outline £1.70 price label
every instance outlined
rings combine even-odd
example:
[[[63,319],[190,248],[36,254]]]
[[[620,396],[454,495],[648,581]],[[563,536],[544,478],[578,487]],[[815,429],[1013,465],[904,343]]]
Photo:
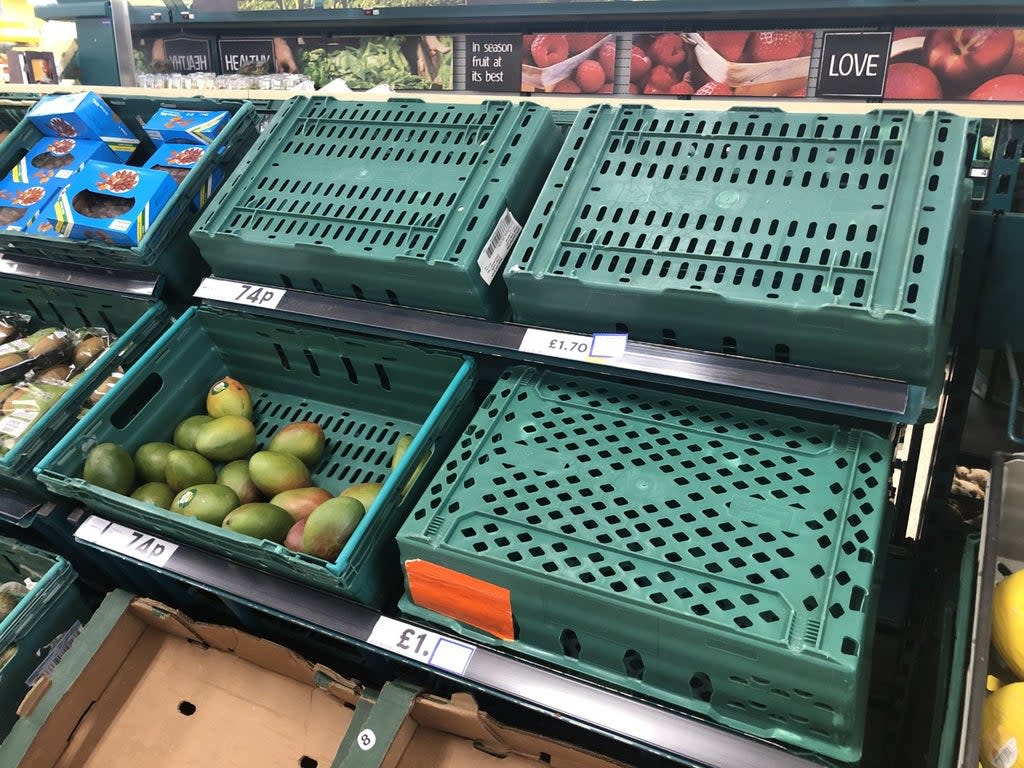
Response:
[[[137,531],[94,515],[92,515],[75,531],[75,538],[89,542],[108,550],[122,554],[158,567],[164,567],[178,547],[177,545],[149,534]]]
[[[475,650],[473,645],[452,639],[413,625],[382,616],[375,625],[368,639],[368,643],[415,660],[462,675],[466,670]]]
[[[203,298],[226,302],[270,309],[276,308],[286,293],[286,289],[244,283],[213,278],[205,278],[194,295],[198,298]]]

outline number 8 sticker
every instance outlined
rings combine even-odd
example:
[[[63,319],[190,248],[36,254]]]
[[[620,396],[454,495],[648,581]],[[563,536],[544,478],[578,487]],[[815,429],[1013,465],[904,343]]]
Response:
[[[376,743],[376,737],[374,732],[370,729],[364,729],[358,734],[357,739],[358,744],[361,750],[367,751],[373,748]]]

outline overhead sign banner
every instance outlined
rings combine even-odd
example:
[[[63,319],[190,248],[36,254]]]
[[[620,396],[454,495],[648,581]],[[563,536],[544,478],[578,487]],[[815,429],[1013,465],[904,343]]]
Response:
[[[892,32],[839,32],[825,31],[823,35],[822,53],[816,92],[818,97],[847,97],[878,98],[883,97],[892,38]]]
[[[249,70],[257,69],[266,72],[274,72],[276,65],[274,55],[274,41],[270,38],[249,38],[245,39],[223,39],[219,41],[220,61],[220,71],[225,74],[232,74],[244,69]]]
[[[169,61],[175,72],[187,73],[196,72],[214,72],[211,41],[207,38],[199,38],[182,35],[163,38],[164,57]]]
[[[519,92],[521,87],[522,37],[518,35],[468,35],[466,39],[466,89],[473,91],[502,92]]]

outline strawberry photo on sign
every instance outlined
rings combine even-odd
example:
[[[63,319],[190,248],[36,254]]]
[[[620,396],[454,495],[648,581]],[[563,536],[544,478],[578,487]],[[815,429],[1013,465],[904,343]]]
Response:
[[[522,47],[522,91],[564,94],[613,94],[615,74],[616,44],[614,35],[603,33],[546,33],[524,36]]]

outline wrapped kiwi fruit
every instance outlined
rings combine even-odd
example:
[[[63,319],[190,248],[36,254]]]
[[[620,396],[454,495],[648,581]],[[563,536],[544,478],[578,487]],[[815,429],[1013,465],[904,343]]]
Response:
[[[4,394],[0,411],[4,415],[0,419],[0,456],[9,452],[40,416],[49,410],[66,392],[70,386],[68,382],[56,381],[45,381],[34,382],[23,381],[11,386]]]
[[[73,348],[71,361],[76,375],[84,370],[96,360],[110,347],[114,340],[113,336],[103,328],[84,328],[76,330],[77,341]]]
[[[23,336],[31,324],[32,318],[25,314],[10,312],[0,312],[0,345],[14,340]]]

